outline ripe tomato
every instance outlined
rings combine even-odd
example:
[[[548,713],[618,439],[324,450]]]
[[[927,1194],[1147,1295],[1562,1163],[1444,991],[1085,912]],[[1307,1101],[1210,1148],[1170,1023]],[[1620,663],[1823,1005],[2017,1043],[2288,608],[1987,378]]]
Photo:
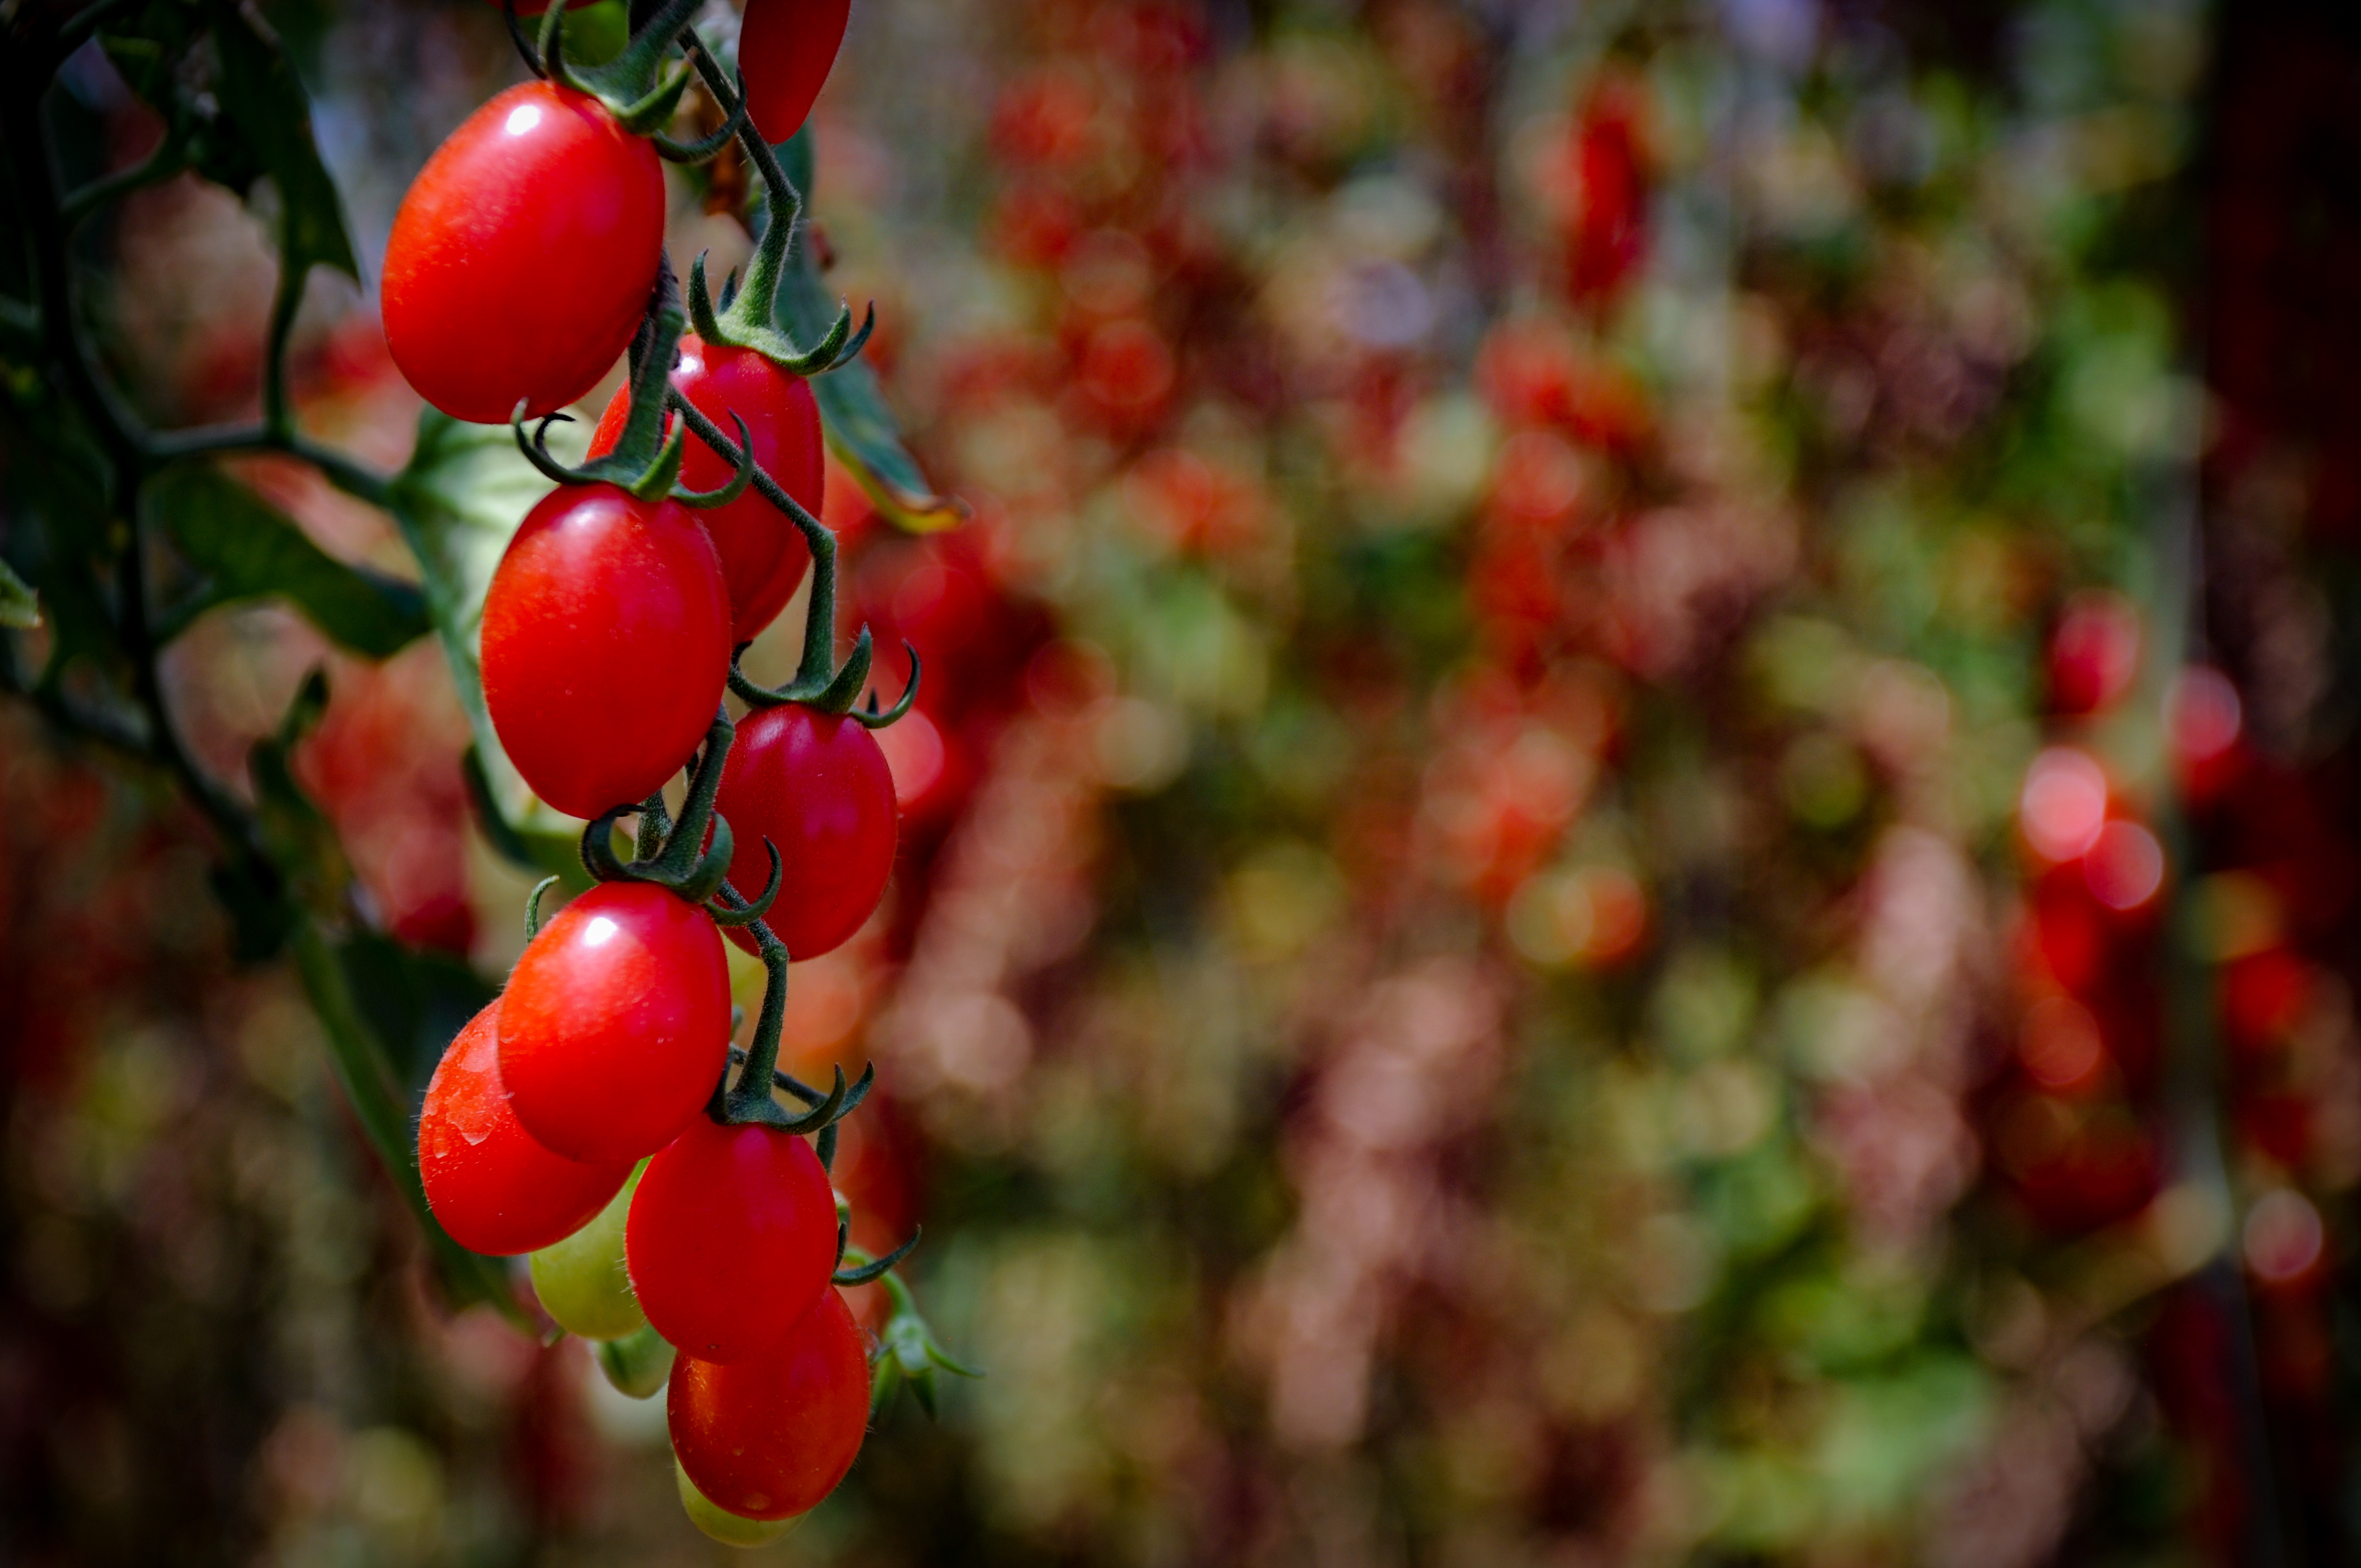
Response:
[[[529,513],[492,576],[482,616],[482,680],[489,712],[511,760],[535,794],[559,810],[586,818],[653,793],[685,764],[714,717],[725,687],[730,653],[728,599],[711,543],[685,509],[670,501],[646,503],[610,485],[557,488]]]
[[[624,1243],[626,1218],[639,1179],[636,1170],[594,1219],[564,1239],[534,1251],[530,1260],[531,1278],[542,1307],[561,1328],[588,1339],[615,1341],[646,1329],[646,1321],[631,1289],[625,1266]]]
[[[767,920],[795,959],[811,959],[834,948],[856,932],[876,906],[892,868],[898,833],[894,777],[873,733],[851,718],[819,714],[796,704],[759,711],[740,723],[725,766],[716,806],[734,832],[731,884],[751,898],[767,884],[769,861],[762,841],[771,839],[781,854],[784,883]],[[750,952],[754,943],[734,927],[730,937]]]
[[[849,16],[850,0],[746,0],[738,52],[750,116],[764,138],[774,145],[791,138],[802,127],[840,49]]]
[[[776,1354],[719,1366],[683,1355],[675,1367],[667,1398],[668,1426],[677,1462],[697,1490],[721,1509],[745,1519],[782,1519],[808,1511],[827,1497],[849,1471],[866,1431],[870,1389],[866,1343],[840,1292],[831,1288],[781,1335]]]
[[[725,958],[712,922],[704,913],[663,889],[642,883],[609,883],[590,890],[565,907],[533,939],[511,972],[500,1014],[499,1069],[518,1118],[541,1143],[576,1158],[630,1161],[661,1149],[697,1117],[725,1068],[731,1025]]]
[[[782,370],[753,350],[708,345],[691,333],[681,339],[672,381],[692,404],[734,437],[733,411],[746,421],[757,463],[815,517],[823,510],[822,425],[808,383]],[[733,644],[750,641],[777,616],[799,586],[811,563],[808,549],[793,521],[759,494],[751,490],[727,506],[694,512],[716,545],[730,602]],[[681,479],[694,489],[716,489],[730,477],[731,467],[705,444],[693,438],[686,443]],[[588,452],[595,458],[612,451],[629,412],[629,389],[619,389],[602,414]]]
[[[447,1048],[429,1083],[419,1126],[420,1168],[429,1205],[446,1232],[463,1245],[482,1254],[512,1255],[549,1246],[578,1231],[600,1212],[631,1173],[629,1161],[581,1163],[554,1153],[529,1135],[510,1108],[499,1068],[497,1031],[501,1004],[497,1000],[470,1020]]]
[[[758,1124],[724,1126],[697,1117],[650,1162],[632,1203],[625,1236],[630,1277],[649,1323],[686,1355],[715,1363],[732,1363],[771,1354],[780,1345],[782,1326],[794,1321],[827,1289],[836,1259],[836,1208],[829,1176],[807,1142],[796,1135]]]
[[[627,132],[591,97],[548,82],[532,82],[501,92],[471,115],[432,156],[403,199],[391,230],[381,288],[382,317],[390,353],[412,388],[454,419],[504,422],[521,398],[533,414],[553,411],[587,394],[626,348],[654,288],[666,201],[659,159],[648,141]]]

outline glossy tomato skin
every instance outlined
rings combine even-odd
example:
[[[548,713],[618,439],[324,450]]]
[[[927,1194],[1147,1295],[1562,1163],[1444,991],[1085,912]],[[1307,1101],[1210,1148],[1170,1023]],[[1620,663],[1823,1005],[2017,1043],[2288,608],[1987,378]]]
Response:
[[[757,896],[767,883],[769,859],[762,845],[767,837],[782,857],[784,881],[767,922],[798,961],[829,952],[854,934],[875,909],[892,869],[898,830],[894,777],[874,736],[857,721],[790,704],[763,710],[739,723],[716,803],[734,834],[730,882],[746,897]],[[731,938],[751,952],[753,942],[733,928]]]
[[[725,1365],[702,1363],[684,1354],[674,1369],[667,1398],[668,1426],[677,1463],[699,1493],[719,1508],[743,1519],[783,1519],[805,1513],[826,1498],[848,1472],[861,1446],[868,1417],[869,1371],[864,1339],[839,1291],[830,1288],[782,1334],[775,1354]]]
[[[682,768],[715,716],[725,686],[730,652],[728,600],[711,543],[686,510],[671,501],[645,502],[611,485],[561,486],[530,511],[494,574],[483,609],[481,665],[485,699],[504,750],[533,791],[556,809],[585,818],[646,798]]]
[[[836,1211],[830,1180],[807,1141],[794,1135],[761,1125],[722,1126],[700,1116],[651,1160],[635,1194],[626,1229],[626,1256],[631,1286],[651,1325],[686,1356],[715,1363],[733,1363],[769,1355],[780,1345],[782,1331],[826,1291],[836,1262]]]
[[[734,439],[733,411],[746,422],[758,464],[815,518],[822,510],[824,485],[821,425],[815,399],[805,378],[785,373],[752,349],[708,345],[692,334],[682,336],[672,380],[685,397]],[[751,641],[778,615],[798,587],[810,565],[809,549],[793,521],[760,494],[751,490],[727,506],[692,512],[714,542],[730,601],[733,645]],[[731,477],[732,468],[705,443],[692,438],[686,443],[681,483],[697,490],[718,489]],[[600,419],[588,452],[595,458],[614,449],[630,411],[628,388],[618,389]]]
[[[737,57],[743,74],[749,115],[764,138],[775,145],[792,137],[802,127],[840,50],[849,18],[850,0],[746,0]]]
[[[494,1001],[467,1025],[447,1048],[429,1084],[419,1127],[420,1169],[429,1204],[445,1230],[464,1246],[482,1254],[514,1255],[549,1246],[583,1228],[607,1205],[631,1173],[629,1161],[580,1163],[554,1153],[529,1135],[511,1109],[498,1066],[499,1001]]]
[[[382,283],[382,316],[390,353],[413,389],[445,414],[478,422],[505,422],[521,399],[531,414],[553,411],[587,394],[626,348],[654,287],[666,201],[659,157],[646,139],[628,134],[593,98],[536,81],[503,91],[474,113],[434,154],[406,193],[391,230]]]
[[[537,1141],[573,1158],[631,1161],[661,1149],[698,1116],[725,1067],[731,1025],[724,953],[709,916],[672,894],[645,883],[609,883],[578,896],[543,928],[515,966],[500,1007],[499,1064],[516,1117]]]

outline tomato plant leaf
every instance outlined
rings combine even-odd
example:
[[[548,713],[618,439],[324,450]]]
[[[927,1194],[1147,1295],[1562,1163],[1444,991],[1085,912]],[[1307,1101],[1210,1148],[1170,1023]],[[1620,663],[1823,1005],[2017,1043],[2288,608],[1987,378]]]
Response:
[[[830,449],[859,481],[881,511],[905,530],[928,533],[955,526],[970,514],[964,502],[934,493],[915,456],[907,450],[874,370],[862,359],[815,378],[811,383]],[[819,341],[835,320],[841,302],[827,290],[811,249],[807,225],[795,235],[774,313],[778,326],[804,345]],[[779,148],[783,168],[809,204],[813,169],[810,132],[807,128]]]
[[[221,66],[223,111],[236,126],[276,186],[280,208],[281,248],[284,264],[295,274],[314,265],[334,268],[357,281],[358,271],[334,181],[321,159],[313,135],[308,97],[279,38],[247,0],[212,0],[209,8]]]
[[[258,822],[271,861],[290,882],[276,897],[299,973],[324,1028],[335,1072],[365,1135],[422,1227],[446,1289],[457,1302],[488,1301],[523,1324],[504,1265],[463,1248],[441,1228],[425,1199],[412,1133],[427,1079],[443,1045],[490,994],[480,980],[447,960],[411,953],[391,939],[353,925],[348,914],[349,869],[333,826],[292,777],[291,752],[325,709],[328,693],[324,674],[316,668],[305,678],[274,733],[256,742],[248,754]],[[269,891],[248,888],[247,892],[269,901]]]
[[[205,611],[222,605],[269,597],[284,598],[342,646],[371,659],[389,656],[431,629],[424,600],[418,587],[372,570],[337,561],[315,545],[288,517],[211,464],[190,463],[166,470],[149,484],[144,496],[148,517],[170,539],[199,577],[199,585],[159,617],[158,640],[167,642]]]
[[[481,803],[500,818],[506,832],[488,835],[505,852],[521,844],[533,865],[577,879],[584,876],[574,846],[577,825],[535,799],[507,759],[484,706],[478,649],[484,596],[501,555],[522,518],[553,487],[518,451],[509,428],[462,422],[430,408],[423,411],[412,460],[390,484],[390,507],[422,570],[426,609],[438,635],[474,739]],[[588,426],[564,423],[551,427],[550,448],[564,463],[579,463],[588,453]]]
[[[373,952],[356,953],[356,945],[384,944],[384,938],[365,938],[335,943],[318,923],[308,918],[298,924],[292,938],[296,960],[311,1002],[322,1020],[336,1077],[368,1140],[423,1229],[445,1290],[456,1303],[488,1302],[522,1326],[532,1327],[515,1297],[505,1263],[465,1249],[441,1227],[426,1201],[413,1146],[414,1102],[402,1089],[388,1043],[372,1025],[355,990],[354,970],[369,967],[383,956]]]
[[[0,448],[9,455],[0,470],[0,503],[5,503],[5,544],[12,573],[38,594],[50,631],[50,654],[37,681],[42,691],[54,693],[71,663],[87,661],[111,680],[126,673],[126,664],[100,586],[96,557],[104,550],[109,510],[96,456],[54,400],[27,397],[0,402]]]

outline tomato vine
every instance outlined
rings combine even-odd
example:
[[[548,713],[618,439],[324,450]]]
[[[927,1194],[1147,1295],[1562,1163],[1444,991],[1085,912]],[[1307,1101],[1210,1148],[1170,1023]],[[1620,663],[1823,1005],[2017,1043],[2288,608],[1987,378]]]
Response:
[[[212,825],[223,856],[214,878],[247,960],[291,949],[360,1122],[416,1212],[451,1295],[524,1316],[499,1254],[534,1253],[532,1277],[552,1319],[598,1342],[600,1366],[625,1393],[652,1396],[684,1347],[670,1408],[685,1504],[708,1534],[748,1541],[828,1495],[857,1453],[870,1411],[906,1381],[931,1412],[935,1371],[968,1372],[936,1342],[895,1268],[917,1240],[877,1258],[848,1246],[849,1211],[828,1184],[840,1121],[869,1094],[875,1071],[818,1090],[778,1068],[789,963],[844,941],[881,898],[895,838],[893,784],[871,734],[909,711],[919,673],[890,707],[869,696],[870,633],[835,662],[836,541],[818,518],[818,417],[852,427],[853,466],[884,503],[921,524],[957,515],[926,489],[861,378],[815,402],[806,379],[851,369],[875,323],[843,308],[814,332],[810,262],[794,249],[804,197],[748,111],[758,93],[772,129],[809,107],[810,60],[750,86],[695,34],[692,0],[643,8],[620,54],[592,69],[566,58],[566,7],[548,7],[530,39],[511,0],[506,21],[536,80],[494,97],[430,159],[396,220],[384,291],[394,361],[432,405],[409,468],[382,475],[301,431],[286,369],[298,306],[313,267],[360,275],[299,80],[269,27],[232,0],[100,0],[75,12],[20,5],[7,20],[0,112],[34,298],[0,301],[0,350],[63,396],[12,395],[5,412],[38,501],[12,513],[0,570],[1,677],[61,729],[167,775]],[[530,944],[507,989],[450,1042],[412,1136],[401,1073],[352,980],[353,951],[374,938],[330,824],[295,783],[289,756],[327,706],[318,670],[251,755],[252,803],[197,764],[167,702],[158,660],[204,609],[269,594],[291,598],[338,642],[376,658],[437,630],[478,729],[550,805],[588,818],[578,853],[596,886],[544,926],[537,886],[526,913]],[[73,227],[109,202],[187,170],[244,192],[266,176],[277,191],[279,266],[255,422],[153,430],[109,379],[87,335],[71,255]],[[485,593],[479,666],[435,535],[445,521],[431,466],[455,444],[447,422],[506,418],[522,458],[557,485],[522,521]],[[95,39],[166,119],[167,136],[151,157],[73,192],[60,189],[41,101],[68,58]],[[417,587],[333,560],[215,464],[261,455],[293,460],[395,520],[425,575]],[[660,159],[697,164],[734,147],[751,170],[760,231],[749,268],[713,296],[700,256],[684,292],[663,258]],[[784,687],[757,685],[736,659],[810,571],[802,663]],[[546,435],[627,346],[632,372],[584,466],[559,463]],[[762,959],[767,988],[748,1047],[733,1047],[721,932]],[[883,1280],[891,1308],[870,1355],[839,1289]],[[692,84],[719,109],[720,127],[685,142],[665,134]],[[588,161],[630,193],[602,203],[547,172]],[[851,836],[799,830],[814,791],[851,811]],[[151,564],[166,543],[199,585],[162,603]],[[517,844],[470,757],[489,835]],[[763,744],[741,749],[725,692],[745,705]],[[676,817],[662,791],[685,767],[690,781]],[[630,859],[612,841],[625,817],[637,827]],[[743,842],[717,803],[743,801]]]

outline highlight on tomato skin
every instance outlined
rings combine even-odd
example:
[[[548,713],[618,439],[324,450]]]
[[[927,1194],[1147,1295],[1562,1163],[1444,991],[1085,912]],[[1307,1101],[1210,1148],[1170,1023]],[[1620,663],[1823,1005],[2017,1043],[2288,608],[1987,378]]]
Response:
[[[418,1144],[421,1178],[431,1210],[451,1237],[472,1251],[496,1255],[529,1253],[560,1243],[593,1221],[630,1179],[630,1162],[581,1162],[560,1156],[533,1138],[512,1113],[500,1072],[497,1030],[501,1003],[496,1000],[473,1017],[448,1047],[430,1081],[420,1120]]]
[[[681,337],[671,382],[693,405],[727,432],[734,432],[733,414],[745,422],[758,465],[814,517],[821,516],[827,500],[822,427],[816,400],[807,380],[784,371],[754,350],[706,344],[692,332]],[[693,513],[715,544],[731,608],[733,645],[750,641],[773,621],[799,588],[811,565],[808,547],[796,523],[758,492],[751,491],[727,505]],[[692,439],[685,444],[680,483],[692,489],[713,490],[728,483],[734,471],[710,446]],[[629,413],[629,387],[619,388],[601,414],[588,450],[593,459],[609,454],[620,440]]]
[[[536,795],[561,812],[588,819],[616,806],[641,801],[670,781],[702,740],[726,689],[730,652],[729,602],[713,542],[686,509],[672,501],[647,502],[611,485],[560,486],[532,509],[504,554],[486,596],[481,631],[481,666],[486,706],[509,759]]]
[[[746,1519],[785,1519],[808,1511],[829,1496],[850,1470],[863,1440],[869,1414],[870,1379],[865,1343],[840,1292],[830,1287],[802,1316],[779,1332],[774,1354],[724,1365],[683,1357],[675,1364],[667,1396],[667,1422],[676,1460],[697,1490],[724,1511]]]
[[[625,1233],[631,1282],[650,1324],[686,1354],[711,1364],[763,1358],[776,1350],[781,1324],[794,1321],[827,1290],[836,1262],[837,1210],[828,1173],[805,1138],[761,1124],[721,1126],[699,1115],[651,1160],[632,1202]]]
[[[538,1140],[571,1157],[629,1162],[664,1147],[698,1116],[726,1065],[731,1024],[726,963],[717,930],[703,912],[664,890],[644,883],[609,882],[583,894],[555,916],[531,943],[512,971],[500,1014],[499,1066],[518,1119]]]
[[[393,223],[382,274],[381,310],[388,347],[401,374],[424,400],[453,418],[480,423],[505,423],[522,400],[529,415],[553,412],[588,394],[622,354],[638,324],[657,274],[666,198],[660,159],[646,139],[626,132],[594,98],[563,86],[533,81],[509,89],[483,104],[435,150],[405,195]]]

